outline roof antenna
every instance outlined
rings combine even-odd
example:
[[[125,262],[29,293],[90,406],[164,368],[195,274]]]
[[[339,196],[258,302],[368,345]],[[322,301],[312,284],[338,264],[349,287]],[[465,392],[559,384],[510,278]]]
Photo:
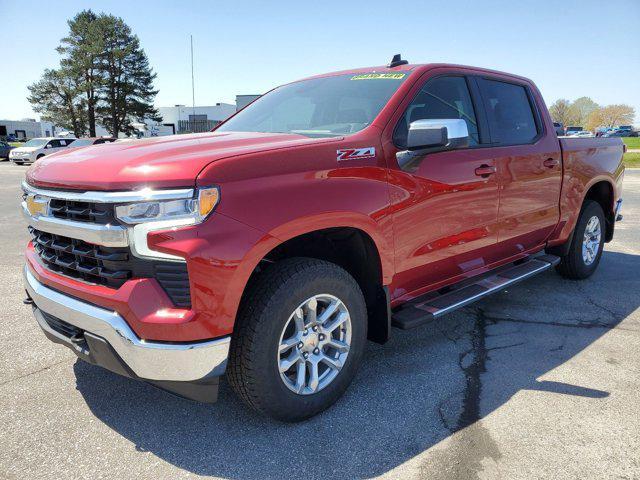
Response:
[[[387,66],[388,68],[392,68],[398,66],[408,64],[408,61],[401,58],[401,54],[395,54],[392,59],[392,60]]]

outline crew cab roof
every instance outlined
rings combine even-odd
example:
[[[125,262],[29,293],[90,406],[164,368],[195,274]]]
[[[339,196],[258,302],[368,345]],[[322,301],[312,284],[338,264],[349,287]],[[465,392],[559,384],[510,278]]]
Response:
[[[421,74],[429,70],[437,68],[443,68],[472,70],[480,74],[497,75],[505,77],[509,77],[534,84],[531,80],[525,77],[501,71],[484,68],[465,65],[448,63],[430,63],[426,64],[406,64],[390,68],[385,65],[357,68],[320,74],[301,79],[304,80],[341,75],[372,73],[393,73],[404,72]]]

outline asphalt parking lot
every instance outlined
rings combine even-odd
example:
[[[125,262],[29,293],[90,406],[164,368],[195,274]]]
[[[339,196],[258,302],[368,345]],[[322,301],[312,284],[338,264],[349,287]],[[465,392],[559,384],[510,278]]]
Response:
[[[624,191],[624,222],[618,225],[615,240],[607,246],[598,272],[588,281],[571,282],[551,271],[415,331],[395,331],[392,340],[383,346],[369,344],[362,369],[348,393],[331,410],[300,425],[281,424],[254,415],[241,404],[224,382],[217,405],[202,405],[185,400],[81,362],[68,350],[45,339],[22,298],[22,251],[28,236],[19,213],[19,185],[26,168],[4,163],[0,165],[0,258],[2,311],[0,335],[0,478],[186,478],[205,476],[228,478],[427,478],[431,479],[640,478],[640,170],[626,172]]]

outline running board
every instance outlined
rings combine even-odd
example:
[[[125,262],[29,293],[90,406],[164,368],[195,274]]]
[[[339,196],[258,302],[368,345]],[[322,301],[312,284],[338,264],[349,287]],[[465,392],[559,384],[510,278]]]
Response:
[[[403,330],[414,328],[427,323],[445,314],[453,311],[544,271],[558,264],[561,258],[547,254],[531,258],[522,263],[512,264],[507,265],[486,274],[478,278],[469,280],[445,289],[418,298],[406,304],[392,315],[392,325]]]

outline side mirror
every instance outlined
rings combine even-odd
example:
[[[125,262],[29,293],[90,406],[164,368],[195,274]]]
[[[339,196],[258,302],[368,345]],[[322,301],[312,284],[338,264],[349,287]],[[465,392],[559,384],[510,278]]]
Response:
[[[420,159],[429,153],[467,147],[469,144],[469,136],[467,124],[463,119],[427,119],[415,121],[410,124],[407,139],[407,150],[396,153],[399,165],[402,169],[406,169],[412,166]]]

